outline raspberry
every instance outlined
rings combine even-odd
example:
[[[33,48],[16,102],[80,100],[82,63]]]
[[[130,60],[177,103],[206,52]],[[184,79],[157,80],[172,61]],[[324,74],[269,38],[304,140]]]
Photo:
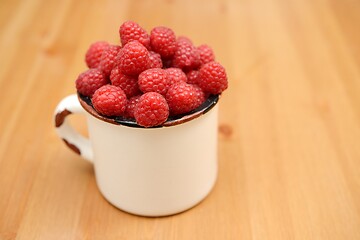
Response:
[[[199,88],[194,85],[189,84],[181,82],[171,86],[168,91],[166,95],[166,99],[169,106],[171,116],[172,115],[177,115],[187,113],[199,106],[204,100],[204,92],[202,95]]]
[[[110,45],[105,49],[104,49],[99,66],[99,69],[101,69],[107,78],[110,75],[111,71],[114,67],[116,65],[118,52],[120,51],[121,47],[119,46],[114,45]]]
[[[167,72],[169,81],[169,84],[172,85],[179,82],[187,82],[187,78],[185,73],[179,68],[168,68],[164,70]]]
[[[185,70],[189,70],[197,68],[200,64],[200,57],[199,53],[197,49],[194,45],[189,42],[185,40],[181,40],[183,41],[177,41],[177,48],[174,55],[172,63],[174,68],[175,67],[181,68]]]
[[[200,87],[196,85],[191,85],[194,86],[197,98],[196,99],[196,103],[194,107],[195,108],[199,107],[202,103],[204,103],[207,97],[206,96],[204,92]]]
[[[96,111],[101,114],[107,116],[119,116],[123,114],[125,110],[126,106],[127,100],[126,96],[123,90],[119,87],[111,85],[105,85],[96,90],[93,95],[92,100],[93,105]]]
[[[108,83],[105,77],[102,72],[98,69],[92,68],[94,69],[89,69],[86,71],[80,74],[75,82],[77,91],[81,94],[87,96],[91,97],[97,89],[104,85]]]
[[[112,85],[120,87],[125,93],[128,98],[132,97],[141,93],[140,92],[137,82],[137,77],[131,76],[126,75],[122,73],[121,72],[118,67],[115,67],[111,72],[110,76],[110,80]]]
[[[138,82],[140,90],[145,93],[146,92],[156,92],[160,94],[165,95],[169,87],[169,81],[167,73],[164,69],[156,68],[152,68],[154,69],[149,69],[141,73],[138,78]]]
[[[129,99],[127,104],[126,107],[126,108],[124,115],[123,113],[124,117],[129,118],[134,118],[134,111],[137,104],[138,103],[141,96],[142,95],[139,95],[132,97]]]
[[[174,55],[176,48],[176,38],[175,34],[170,28],[164,27],[156,27],[154,28],[153,28],[150,34],[150,42],[152,50],[153,50],[158,53],[164,58],[168,58]]]
[[[186,75],[187,75],[187,83],[192,84],[196,84],[198,83],[199,71],[197,70],[193,70],[189,71]]]
[[[219,94],[226,89],[227,89],[228,85],[227,76],[225,70],[223,66],[216,62],[209,62],[201,67],[200,70],[198,81],[198,85],[204,90],[202,91],[212,94]]]
[[[99,65],[101,58],[101,56],[105,48],[107,48],[109,45],[110,44],[104,41],[99,41],[92,44],[91,44],[86,53],[85,57],[85,61],[88,67],[91,68],[97,68]]]
[[[152,51],[149,51],[149,63],[148,68],[162,68],[163,66],[162,60],[160,54],[157,53]]]
[[[137,122],[140,126],[147,127],[157,126],[160,125],[166,121],[169,115],[169,107],[165,99],[161,94],[154,92],[149,92],[144,94],[140,97],[139,101],[136,105],[134,112],[134,116]]]
[[[128,43],[120,50],[120,51],[118,55],[118,64],[121,71],[123,73],[127,75],[137,75],[148,68],[149,60],[149,53],[147,49],[140,43],[137,41],[132,41]]]
[[[122,45],[123,46],[127,44],[129,42],[133,40],[137,40],[138,41],[144,46],[148,49],[150,48],[150,37],[146,31],[138,24],[132,21],[125,21],[120,27],[119,32]]]
[[[213,50],[207,45],[204,44],[197,47],[197,48],[199,52],[200,56],[200,60],[201,64],[202,65],[215,60],[215,56]]]

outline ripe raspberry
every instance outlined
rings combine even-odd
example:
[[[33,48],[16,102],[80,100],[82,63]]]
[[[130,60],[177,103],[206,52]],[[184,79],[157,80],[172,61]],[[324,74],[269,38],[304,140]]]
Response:
[[[152,50],[158,53],[164,58],[168,58],[174,55],[176,48],[176,38],[175,34],[170,28],[164,27],[157,27],[153,28],[150,34],[150,42]]]
[[[105,85],[96,90],[93,95],[92,100],[93,105],[96,111],[101,114],[107,116],[119,116],[123,114],[126,108],[127,99],[125,94],[123,90],[119,87],[111,85]]]
[[[101,58],[101,56],[105,48],[107,48],[109,45],[110,44],[104,41],[99,41],[92,44],[91,44],[86,53],[85,57],[85,61],[88,67],[91,68],[97,68],[99,65]]]
[[[156,126],[160,125],[166,121],[169,115],[169,107],[165,99],[161,94],[154,92],[149,92],[144,94],[140,97],[139,101],[136,105],[134,113],[134,116],[138,124],[144,127],[149,127]]]
[[[111,72],[110,76],[110,80],[112,85],[120,87],[125,93],[128,99],[129,98],[130,98],[141,93],[138,86],[137,81],[137,77],[133,76],[129,76],[124,74],[120,71],[118,67],[115,67]]]
[[[199,71],[197,70],[193,70],[189,71],[186,75],[187,75],[187,83],[192,84],[196,84],[198,83]]]
[[[157,68],[152,68],[154,69],[149,69],[141,73],[138,78],[138,82],[140,90],[145,93],[148,92],[156,92],[160,94],[165,95],[169,87],[169,81],[167,72],[163,69]]]
[[[94,69],[89,69],[86,71],[80,74],[75,82],[77,91],[82,95],[91,97],[97,89],[104,85],[108,83],[105,77],[101,71],[99,69],[93,68]]]
[[[118,52],[120,51],[121,47],[116,45],[110,45],[105,49],[104,49],[99,66],[99,69],[102,70],[106,77],[109,77],[111,71],[114,67],[116,65]]]
[[[168,73],[168,77],[170,84],[171,85],[172,85],[179,82],[187,82],[187,78],[185,73],[179,68],[168,68],[164,70]]]
[[[148,68],[149,60],[149,53],[147,49],[140,43],[137,41],[132,41],[128,43],[119,51],[118,58],[118,65],[122,73],[126,74],[127,75],[137,75]]]
[[[194,45],[189,42],[185,40],[181,40],[183,41],[177,41],[177,48],[173,57],[173,62],[172,60],[173,67],[176,67],[181,68],[185,70],[189,70],[197,68],[200,64],[200,57],[199,53],[197,49]]]
[[[203,90],[198,86],[196,85],[192,85],[192,84],[190,85],[194,86],[196,94],[197,97],[195,106],[193,107],[195,108],[199,107],[202,103],[204,103],[207,97]]]
[[[215,60],[215,56],[213,50],[207,45],[204,44],[197,47],[197,48],[199,52],[200,56],[200,60],[201,64],[202,65]]]
[[[162,68],[163,66],[162,60],[160,54],[157,53],[152,51],[149,51],[149,63],[148,68]]]
[[[135,118],[134,115],[134,111],[137,104],[138,103],[141,96],[142,95],[136,95],[138,96],[131,97],[128,101],[125,112],[123,115],[124,117],[129,118]]]
[[[195,85],[188,84],[183,82],[182,82],[175,84],[170,87],[166,95],[166,99],[169,106],[171,116],[176,115],[187,113],[199,106],[204,100],[204,96]]]
[[[146,31],[138,24],[132,21],[125,21],[120,27],[119,32],[122,45],[123,46],[127,44],[129,42],[133,40],[137,40],[138,41],[144,46],[148,49],[150,48],[150,37]]]
[[[227,76],[225,70],[223,66],[216,62],[209,62],[201,67],[200,70],[198,81],[198,85],[204,90],[202,91],[212,94],[219,94],[226,89],[227,89],[228,85]]]

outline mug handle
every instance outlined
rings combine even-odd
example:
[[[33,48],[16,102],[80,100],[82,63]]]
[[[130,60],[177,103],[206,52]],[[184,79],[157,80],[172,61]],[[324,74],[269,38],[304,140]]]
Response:
[[[55,110],[54,117],[56,131],[58,135],[65,143],[69,148],[87,160],[93,163],[93,151],[91,147],[91,143],[89,139],[79,134],[69,123],[66,119],[68,115],[75,113],[80,113],[84,115],[85,111],[80,104],[78,98],[76,94],[72,94],[62,99],[57,106]]]

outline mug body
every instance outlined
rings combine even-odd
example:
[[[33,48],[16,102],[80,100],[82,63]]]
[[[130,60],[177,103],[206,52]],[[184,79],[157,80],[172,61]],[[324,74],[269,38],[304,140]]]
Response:
[[[130,213],[146,216],[161,216],[175,214],[189,209],[206,197],[213,187],[217,176],[217,127],[218,105],[205,114],[192,120],[174,126],[148,129],[118,125],[106,122],[86,113],[91,144],[93,151],[93,157],[96,179],[99,188],[104,197],[116,207]]]

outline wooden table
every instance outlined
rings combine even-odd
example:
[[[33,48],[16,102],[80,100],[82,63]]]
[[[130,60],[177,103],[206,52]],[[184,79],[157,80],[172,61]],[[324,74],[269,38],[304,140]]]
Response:
[[[165,1],[64,1],[27,0],[5,0],[0,3],[0,208],[0,239],[216,239],[360,239],[360,2],[352,0],[304,1],[291,0]],[[75,92],[74,81],[79,73],[85,70],[84,54],[90,43],[99,39],[118,43],[118,26],[127,19],[135,20],[148,30],[157,25],[168,25],[179,35],[189,35],[197,45],[207,43],[215,49],[217,60],[226,67],[230,84],[220,103],[219,130],[219,175],[214,190],[201,204],[190,210],[174,216],[159,218],[139,217],[117,210],[101,196],[96,186],[93,166],[69,150],[55,134],[52,116],[54,108],[60,99]],[[79,131],[86,132],[82,117],[75,116],[71,119]]]

